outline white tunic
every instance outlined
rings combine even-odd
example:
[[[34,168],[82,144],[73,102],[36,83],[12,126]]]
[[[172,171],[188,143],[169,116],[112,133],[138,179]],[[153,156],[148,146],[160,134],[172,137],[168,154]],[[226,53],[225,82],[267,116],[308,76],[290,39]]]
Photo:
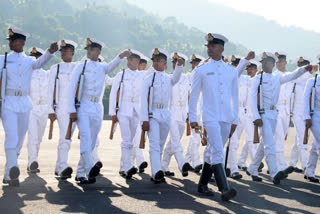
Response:
[[[47,50],[41,57],[37,59],[34,57],[28,56],[24,53],[17,53],[12,51],[8,54],[7,59],[7,73],[6,90],[17,91],[21,91],[25,96],[6,96],[3,104],[3,108],[7,109],[14,112],[29,112],[32,108],[32,104],[28,94],[30,90],[31,80],[33,70],[39,69],[43,67],[54,55]],[[0,75],[3,67],[4,60],[4,56],[0,56]]]

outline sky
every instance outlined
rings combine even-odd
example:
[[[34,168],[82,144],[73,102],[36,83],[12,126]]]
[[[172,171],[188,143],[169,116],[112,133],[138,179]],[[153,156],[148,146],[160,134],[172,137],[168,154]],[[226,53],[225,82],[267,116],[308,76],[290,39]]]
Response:
[[[207,0],[210,2],[216,3],[233,8],[242,12],[246,12],[265,17],[266,19],[275,21],[279,24],[283,26],[295,26],[303,28],[309,30],[315,31],[320,33],[320,0],[256,0]]]

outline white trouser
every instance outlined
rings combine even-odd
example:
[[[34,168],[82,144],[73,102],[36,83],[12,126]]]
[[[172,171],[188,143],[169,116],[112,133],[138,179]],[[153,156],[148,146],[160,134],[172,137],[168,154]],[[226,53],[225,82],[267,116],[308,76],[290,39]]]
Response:
[[[158,171],[162,170],[161,165],[161,158],[164,145],[169,132],[170,120],[166,119],[161,119],[151,118],[149,121],[150,125],[150,129],[148,133],[149,143],[149,153],[151,168],[152,178]]]
[[[248,155],[250,156],[250,160],[253,160],[254,157],[257,149],[258,148],[258,144],[254,144],[253,141],[253,137],[254,127],[253,123],[252,118],[246,117],[245,131],[246,135],[246,139],[242,147],[242,152],[241,150],[240,156],[238,161],[238,165],[242,167],[244,167],[246,166],[246,162]]]
[[[251,160],[253,159],[257,146],[256,144],[253,144],[253,135],[254,127],[253,122],[251,117],[246,114],[244,110],[243,109],[242,113],[239,118],[239,122],[235,131],[230,141],[228,160],[228,168],[230,168],[231,174],[237,172],[238,172],[238,166],[236,165],[244,166],[246,165],[246,161],[248,153],[250,154]],[[243,131],[245,131],[246,137],[245,143],[244,143],[241,155],[238,164],[237,162],[237,150],[239,146],[239,141]]]
[[[47,109],[41,108],[37,108],[41,106],[34,106],[30,114],[28,130],[28,139],[27,143],[28,153],[28,166],[30,166],[34,161],[38,162],[38,154],[40,146],[45,130],[48,119],[48,113]]]
[[[315,112],[312,117],[312,123],[311,130],[313,137],[313,142],[312,147],[310,151],[309,159],[307,165],[307,167],[305,171],[305,175],[309,177],[315,177],[315,171],[318,159],[319,159],[320,147],[320,111],[315,111]]]
[[[122,115],[118,115],[118,117],[121,133],[122,142],[121,143],[121,156],[120,167],[120,171],[124,171],[126,172],[132,168],[134,166],[132,160],[131,156],[133,147],[133,140],[136,133],[136,129],[139,121],[138,116],[138,114],[134,112],[133,116],[131,117]]]
[[[285,153],[284,155],[285,147],[285,137],[289,129],[290,115],[285,112],[285,110],[281,110],[281,108],[278,113],[277,121],[276,126],[274,137],[275,148],[276,150],[276,155],[277,165],[279,170],[283,170],[287,168],[289,166],[288,165],[285,159]]]
[[[145,161],[143,154],[143,150],[139,148],[140,141],[142,129],[141,128],[140,122],[137,124],[139,124],[136,129],[136,132],[133,141],[133,146],[131,156],[132,161],[133,165],[135,160],[138,167]]]
[[[201,139],[199,133],[196,133],[194,129],[191,129],[191,137],[190,137],[188,146],[187,151],[185,156],[186,162],[190,163],[192,167],[195,167],[201,164],[202,164],[201,159],[200,161],[199,148]]]
[[[21,150],[28,127],[30,111],[26,112],[17,113],[7,109],[2,108],[2,123],[4,128],[5,134],[5,142],[4,144],[6,156],[5,174],[4,178],[10,181],[9,175],[10,169],[15,166],[19,167],[18,166],[17,160]]]
[[[91,113],[83,112],[78,110],[78,118],[77,123],[79,128],[80,134],[80,154],[81,154],[79,163],[78,164],[77,173],[77,177],[86,177],[89,173],[91,169],[94,165],[95,164],[92,152],[96,146],[97,138],[100,131],[101,127],[102,118],[100,113],[99,112],[95,113]]]
[[[95,146],[93,150],[92,151],[93,162],[96,163],[100,161],[101,161],[98,154],[98,149],[100,142],[98,138],[97,138]]]
[[[279,172],[276,161],[276,155],[274,141],[274,135],[276,124],[276,120],[266,118],[265,119],[263,114],[262,117],[263,124],[262,128],[259,128],[260,134],[262,138],[261,142],[260,142],[256,152],[255,156],[250,165],[248,169],[251,175],[258,176],[258,169],[262,160],[263,160],[265,154],[266,158],[266,162],[268,166],[269,171],[272,178]]]
[[[57,111],[56,115],[59,128],[59,140],[57,152],[57,157],[55,173],[56,172],[60,175],[62,171],[68,167],[69,167],[68,163],[68,154],[70,149],[71,141],[72,140],[67,140],[65,139],[69,122],[70,114],[65,111],[66,112],[61,111]],[[72,134],[74,132],[75,124],[74,122],[72,130]]]
[[[303,144],[303,140],[305,127],[305,123],[304,118],[302,114],[294,114],[293,117],[293,119],[296,131],[295,140],[291,150],[290,161],[290,166],[296,167],[297,165],[298,160],[300,159],[301,164],[301,168],[304,169],[306,168],[308,159],[307,154],[308,145],[307,144]]]
[[[220,164],[224,164],[225,153],[224,150],[224,146],[228,138],[230,133],[231,125],[230,123],[214,121],[207,121],[203,123],[208,135],[208,144],[204,152],[204,161],[209,164],[213,165]]]
[[[171,120],[170,127],[170,137],[167,143],[163,152],[162,161],[162,167],[163,171],[169,171],[169,164],[172,156],[173,154],[178,164],[178,167],[181,172],[183,166],[185,163],[185,159],[183,155],[183,148],[181,143],[181,139],[184,133],[185,127],[185,122],[178,121],[174,120]]]

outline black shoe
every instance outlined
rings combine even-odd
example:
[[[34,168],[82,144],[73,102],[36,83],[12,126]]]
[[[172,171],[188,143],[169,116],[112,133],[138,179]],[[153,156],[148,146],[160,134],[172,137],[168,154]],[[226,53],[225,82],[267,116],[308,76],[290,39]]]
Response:
[[[88,178],[94,178],[99,175],[100,171],[100,168],[96,165],[94,165],[91,169],[89,173]]]
[[[188,175],[188,171],[192,169],[191,165],[187,162],[183,165],[182,170],[182,175],[183,177],[187,177]]]
[[[252,177],[251,175],[252,181],[258,182],[262,182],[262,178],[261,177],[252,175]]]
[[[228,201],[234,197],[235,197],[237,193],[235,189],[231,188],[227,180],[226,174],[222,164],[214,164],[216,165],[212,165],[213,175],[214,173],[215,178],[219,191],[221,191],[221,199],[224,201]]]
[[[318,179],[314,177],[309,177],[305,176],[303,177],[311,182],[315,183],[319,183],[319,179]]]
[[[203,185],[199,183],[198,186],[198,193],[205,196],[214,196],[214,192],[213,191],[209,189],[207,185]]]
[[[294,172],[299,173],[303,173],[304,171],[304,170],[297,167],[294,167]]]
[[[261,162],[258,169],[258,172],[262,172],[263,167],[264,169],[264,164],[265,163]]]
[[[20,179],[7,180],[3,179],[3,184],[7,184],[11,187],[18,187],[20,185],[19,180]]]
[[[231,173],[231,172],[230,168],[226,168],[225,172],[227,177],[230,177]]]
[[[119,171],[119,175],[123,177],[124,178],[126,178],[127,175],[126,175],[125,171]]]
[[[103,165],[101,161],[98,161],[98,163],[97,161],[95,165],[100,169],[104,166]]]
[[[200,173],[201,170],[203,166],[201,163],[200,165],[197,165],[196,168],[195,166],[193,171],[196,173]]]
[[[11,180],[14,180],[18,178],[20,174],[20,171],[18,167],[16,166],[15,166],[11,168],[9,172],[9,176]]]
[[[62,171],[60,177],[60,179],[65,180],[71,178],[72,173],[73,171],[71,167],[68,167]]]
[[[59,173],[55,171],[54,174],[56,176],[60,176],[57,174]]]
[[[85,177],[75,177],[75,181],[78,182],[80,183],[78,184],[89,184],[89,182],[87,178]]]
[[[126,179],[131,179],[133,175],[137,173],[138,169],[135,167],[133,167],[127,171],[126,175]]]
[[[245,165],[244,167],[238,166],[238,169],[243,171],[247,171],[247,167]]]
[[[242,175],[238,172],[234,172],[236,173],[232,173],[230,177],[235,180],[238,180],[242,178]]]
[[[267,174],[270,174],[270,172],[271,171],[267,170]]]
[[[289,174],[290,174],[294,171],[294,167],[292,166],[290,166],[284,170],[284,173],[288,175]]]
[[[146,170],[144,169],[148,167],[148,163],[145,161],[141,163],[139,167],[139,173],[142,173]]]
[[[174,172],[169,171],[165,171],[164,174],[164,175],[168,177],[172,177],[175,176]]]
[[[27,168],[27,172],[30,173],[38,173],[41,171],[37,168],[39,167],[38,162],[35,161],[31,163],[29,168],[28,166]]]
[[[279,185],[281,180],[285,179],[286,178],[285,175],[286,175],[284,171],[279,171],[275,176],[273,179],[273,183],[276,185]]]
[[[159,183],[163,182],[164,176],[164,174],[162,170],[161,170],[159,171],[155,174],[155,175],[153,180],[155,184],[159,184]]]

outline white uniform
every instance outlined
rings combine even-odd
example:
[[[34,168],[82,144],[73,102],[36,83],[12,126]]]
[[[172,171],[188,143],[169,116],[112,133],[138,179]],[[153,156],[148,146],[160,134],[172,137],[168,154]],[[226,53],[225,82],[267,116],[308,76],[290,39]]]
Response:
[[[183,149],[182,145],[180,141],[185,129],[187,116],[188,94],[190,87],[190,80],[191,82],[190,74],[182,74],[177,84],[172,87],[172,92],[170,106],[171,119],[170,124],[170,137],[165,147],[162,158],[162,167],[163,171],[169,171],[169,165],[172,155],[174,155],[177,162],[179,170],[181,171],[183,166],[186,162],[183,153]]]
[[[56,102],[57,106],[54,112],[53,105],[53,97],[55,81],[57,74],[57,64],[52,66],[50,70],[48,96],[49,114],[55,113],[56,115],[59,128],[59,140],[57,152],[57,159],[56,163],[55,172],[60,176],[62,171],[69,167],[68,162],[68,153],[70,149],[71,141],[65,139],[69,122],[69,114],[68,110],[69,100],[70,99],[68,95],[71,78],[73,73],[73,69],[75,68],[76,64],[75,62],[67,63],[63,62],[59,63],[60,67],[58,76],[59,82],[56,87],[57,98]],[[74,126],[72,132],[72,134],[74,130]],[[74,97],[72,99],[74,102]]]
[[[304,108],[304,104],[303,99],[300,98],[304,96],[303,95],[304,89],[307,81],[312,75],[308,72],[297,78],[294,82],[293,80],[293,84],[295,84],[295,96],[293,110],[293,120],[295,127],[296,131],[295,140],[291,150],[290,161],[290,166],[296,167],[298,160],[300,159],[302,169],[305,169],[307,165],[307,159],[308,161],[307,153],[308,145],[303,143],[304,131],[305,127]]]
[[[309,99],[312,88],[314,84],[315,78],[312,78],[307,81],[306,86],[304,92],[304,115],[305,119],[311,119],[312,121],[311,131],[313,136],[313,140],[312,149],[311,147],[309,158],[305,172],[306,177],[315,177],[315,171],[319,157],[320,147],[320,77],[318,74],[315,87],[314,111],[314,112],[312,116],[310,116],[310,106]]]
[[[94,163],[96,163],[100,161],[101,161],[98,154],[98,149],[100,142],[98,138],[97,139],[97,140],[94,148],[92,152],[92,155]],[[105,81],[105,86],[112,86],[112,83],[114,78],[110,78],[107,74],[106,76]],[[103,99],[105,88],[102,92],[100,99],[100,104],[103,105]],[[102,119],[103,121],[104,112],[104,108],[102,108]]]
[[[170,119],[169,102],[171,95],[172,87],[179,81],[181,74],[183,70],[183,66],[177,66],[173,74],[174,75],[169,75],[164,72],[160,72],[153,69],[155,73],[153,88],[152,113],[152,118],[149,119],[148,114],[148,102],[147,100],[149,89],[152,83],[153,73],[146,77],[144,81],[141,98],[141,108],[140,121],[149,121],[150,125],[150,130],[148,131],[149,143],[149,152],[151,167],[152,176],[154,176],[157,172],[161,171],[161,158],[164,145],[166,139],[169,131],[170,123]]]
[[[28,151],[28,168],[34,162],[38,162],[38,154],[40,146],[44,133],[47,122],[48,116],[48,104],[47,102],[48,92],[49,72],[42,69],[38,69],[33,71],[32,76],[30,90],[29,94],[32,102],[33,107],[30,113],[29,123],[28,130],[28,139],[27,143]]]
[[[80,151],[81,157],[78,165],[77,174],[78,178],[87,176],[95,163],[92,156],[92,151],[95,147],[97,137],[101,127],[103,108],[101,101],[101,96],[105,83],[105,76],[116,68],[122,60],[118,56],[108,64],[95,61],[88,60],[84,74],[84,78],[83,87],[81,93],[80,106],[77,110],[75,107],[74,98],[77,85],[80,76],[82,72],[84,63],[79,63],[73,71],[68,95],[69,105],[69,113],[77,112],[78,119],[77,123],[80,133]]]
[[[204,161],[212,165],[222,164],[224,159],[224,152],[223,147],[230,133],[231,124],[238,124],[238,73],[236,69],[226,64],[222,60],[216,61],[211,58],[208,62],[196,68],[192,83],[189,106],[189,117],[190,122],[197,122],[197,102],[201,91],[202,92],[203,100],[203,112],[202,116],[204,127],[207,131],[208,135],[208,143],[207,150],[209,150],[209,154],[204,154]]]
[[[292,82],[288,82],[286,83],[281,85],[280,87],[280,91],[278,101],[276,106],[278,111],[278,114],[276,126],[274,137],[274,139],[276,154],[277,165],[279,170],[284,170],[289,167],[288,166],[287,162],[286,162],[284,153],[285,149],[284,142],[285,144],[285,137],[288,132],[289,128],[290,118],[290,103],[291,95],[293,88],[293,84]],[[289,73],[287,72],[282,72],[277,70],[274,74],[286,75]]]
[[[228,167],[230,168],[231,174],[238,172],[238,165],[242,167],[246,166],[246,161],[248,153],[252,161],[256,150],[256,144],[253,144],[253,132],[254,128],[253,124],[253,120],[250,102],[250,95],[249,93],[252,81],[251,77],[247,75],[242,75],[239,79],[239,122],[235,131],[235,132],[231,138],[230,143],[228,162]],[[245,131],[246,137],[238,163],[237,162],[237,150],[239,146],[239,141],[243,131]]]
[[[30,110],[32,109],[32,103],[28,95],[30,87],[33,70],[39,69],[45,65],[54,55],[47,50],[41,57],[36,60],[34,57],[28,56],[24,53],[10,52],[7,57],[7,74],[6,89],[4,101],[2,104],[2,109],[1,113],[3,126],[5,131],[5,140],[4,145],[6,154],[5,179],[10,181],[9,172],[12,167],[18,167],[17,160],[24,141],[24,138],[28,128]],[[3,68],[4,56],[0,56],[0,69]]]
[[[191,129],[191,137],[189,138],[189,142],[187,150],[185,157],[186,160],[193,168],[202,164],[202,161],[200,160],[199,149],[201,138],[199,133],[196,133],[194,129]],[[201,126],[202,126],[201,114],[200,110],[202,109],[202,104],[203,104],[202,100],[202,96],[200,92],[200,97],[198,102],[197,105],[197,121],[200,127]]]
[[[124,73],[123,80],[123,84],[120,93],[121,93],[119,101],[119,110],[117,115],[119,122],[121,133],[122,142],[121,143],[121,158],[120,171],[126,172],[131,169],[134,165],[132,161],[131,155],[133,147],[133,139],[135,135],[139,120],[140,104],[141,87],[143,82],[144,72],[133,71],[127,68]],[[121,80],[123,71],[117,74],[113,82],[112,88],[110,93],[109,112],[109,116],[116,115],[116,99],[117,93]]]
[[[260,75],[256,76],[253,80],[250,96],[251,96],[251,105],[254,120],[262,119],[264,125],[260,129],[262,140],[259,145],[256,152],[255,156],[250,165],[248,169],[249,173],[254,176],[258,176],[258,169],[261,162],[265,154],[267,164],[269,169],[270,175],[273,178],[279,171],[276,161],[276,154],[274,142],[274,136],[278,114],[276,109],[276,105],[278,101],[280,90],[281,85],[297,78],[307,71],[303,68],[301,68],[296,71],[290,73],[286,75],[276,74],[263,73],[262,89],[263,101],[262,101],[265,112],[264,114],[260,115],[257,108],[257,93],[260,81]]]

